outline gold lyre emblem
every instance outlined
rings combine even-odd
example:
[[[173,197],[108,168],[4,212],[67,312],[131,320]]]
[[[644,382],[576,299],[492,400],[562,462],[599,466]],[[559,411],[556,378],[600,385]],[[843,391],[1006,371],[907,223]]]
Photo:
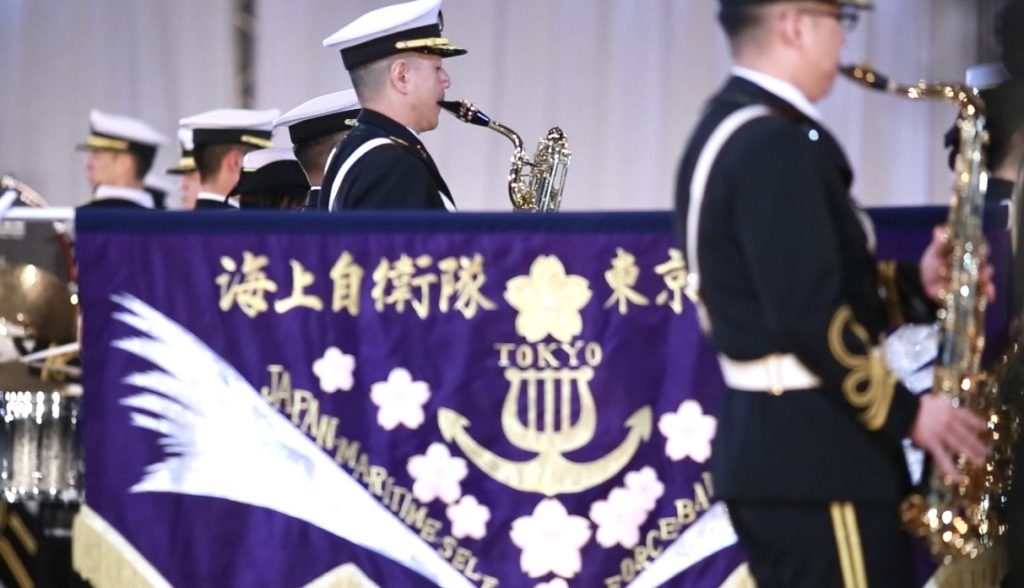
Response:
[[[563,457],[565,453],[584,447],[593,439],[597,424],[597,409],[590,387],[595,372],[590,365],[556,370],[507,368],[504,374],[510,385],[501,410],[502,429],[509,442],[516,447],[537,454],[534,458],[523,462],[512,461],[495,454],[473,439],[468,432],[469,420],[454,410],[443,408],[439,410],[439,426],[445,440],[456,444],[475,465],[492,478],[505,485],[522,492],[535,492],[550,496],[584,491],[606,481],[624,468],[632,458],[642,442],[649,439],[652,431],[652,410],[647,406],[639,409],[626,420],[627,436],[615,449],[598,459],[583,463],[575,462]],[[525,421],[519,417],[525,403]]]
[[[531,265],[529,275],[514,277],[508,281],[504,298],[518,313],[514,328],[528,344],[518,347],[514,344],[500,344],[496,346],[502,353],[499,364],[509,385],[501,411],[502,429],[509,444],[537,455],[526,461],[518,462],[501,457],[483,446],[468,433],[469,420],[454,410],[441,408],[438,413],[439,428],[445,440],[458,446],[470,461],[496,481],[519,491],[540,493],[550,497],[587,490],[607,480],[625,468],[643,442],[649,440],[652,429],[652,409],[647,405],[633,413],[624,423],[629,432],[617,448],[596,460],[582,463],[569,460],[563,454],[585,447],[593,440],[597,428],[598,412],[591,388],[595,367],[601,363],[601,346],[595,342],[572,341],[583,331],[581,311],[592,295],[585,277],[568,274],[558,256],[540,255]],[[560,350],[565,356],[561,361],[553,354]],[[549,336],[560,343],[542,343]],[[578,358],[582,349],[584,360]]]

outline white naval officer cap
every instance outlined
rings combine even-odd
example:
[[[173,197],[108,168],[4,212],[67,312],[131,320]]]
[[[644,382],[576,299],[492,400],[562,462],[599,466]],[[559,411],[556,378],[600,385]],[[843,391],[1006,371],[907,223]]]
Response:
[[[203,146],[217,144],[236,144],[249,145],[261,148],[270,147],[273,122],[281,113],[278,109],[259,110],[224,108],[209,111],[181,119],[179,125],[192,131],[193,149]]]
[[[275,120],[273,124],[274,128],[287,127],[292,144],[301,144],[317,138],[353,128],[361,109],[354,90],[348,89],[316,97],[302,103]]]
[[[984,90],[996,87],[1009,79],[1009,75],[1003,64],[998,62],[992,62],[990,63],[983,63],[970,67],[966,72],[965,80],[967,85],[978,90]]]
[[[291,148],[277,148],[262,149],[249,152],[244,157],[239,181],[231,194],[247,194],[279,189],[294,189],[297,193],[307,192],[310,186],[307,178],[301,166],[295,157]]]
[[[186,174],[197,170],[194,155],[194,146],[192,138],[192,129],[183,127],[179,127],[177,135],[180,152],[180,156],[176,165],[171,167],[166,170],[166,174],[179,175]]]
[[[166,142],[166,137],[157,131],[150,125],[140,120],[126,116],[110,114],[93,108],[89,113],[90,127],[90,134],[84,142],[78,145],[79,150],[105,150],[127,152],[132,152],[152,158],[156,151],[158,146]]]
[[[409,2],[382,7],[365,14],[324,40],[323,47],[339,49],[345,66],[349,70],[398,53],[410,51],[439,55],[445,57],[463,55],[467,51],[453,45],[441,35],[443,20],[441,9],[442,0],[414,0]]]

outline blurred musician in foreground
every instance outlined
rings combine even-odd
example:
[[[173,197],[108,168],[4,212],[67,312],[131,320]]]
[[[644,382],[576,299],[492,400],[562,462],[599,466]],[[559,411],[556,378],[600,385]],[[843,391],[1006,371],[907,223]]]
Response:
[[[914,397],[889,370],[877,346],[886,328],[904,321],[933,322],[948,251],[942,231],[937,230],[918,267],[877,262],[870,250],[861,215],[850,196],[853,174],[843,152],[821,120],[814,103],[828,95],[837,76],[845,33],[871,4],[866,0],[720,0],[720,21],[730,41],[734,64],[729,80],[710,101],[687,146],[677,177],[677,209],[687,264],[700,291],[702,322],[718,352],[727,389],[714,442],[714,475],[759,588],[878,586],[912,586],[910,538],[902,529],[897,507],[911,488],[900,441],[908,436],[931,455],[944,475],[956,474],[954,460],[958,454],[980,464],[986,451],[978,436],[985,423],[933,393]]]
[[[355,91],[350,89],[316,97],[301,104],[274,121],[274,128],[286,127],[293,146],[294,154],[306,175],[311,186],[304,208],[312,210],[327,210],[326,199],[321,199],[321,187],[328,159],[334,149],[356,125],[356,120],[360,113],[360,107]]]
[[[91,135],[78,148],[88,152],[85,169],[93,192],[92,200],[84,206],[154,209],[155,205],[152,195],[145,189],[144,179],[151,167],[159,146],[166,141],[165,137],[143,121],[128,117],[110,114],[95,109],[90,112]]]
[[[441,36],[441,0],[416,0],[375,10],[349,24],[323,42],[324,46],[339,50],[363,109],[356,126],[338,147],[328,164],[323,183],[330,211],[355,208],[455,210],[455,203],[437,167],[417,135],[437,128],[440,109],[438,102],[444,99],[450,80],[441,59],[467,53]]]

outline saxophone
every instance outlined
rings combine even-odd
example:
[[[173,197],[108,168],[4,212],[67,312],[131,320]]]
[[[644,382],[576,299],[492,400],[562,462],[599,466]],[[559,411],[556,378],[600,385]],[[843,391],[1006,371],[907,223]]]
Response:
[[[981,357],[984,346],[984,319],[986,299],[979,286],[987,246],[982,231],[982,215],[988,178],[984,150],[987,139],[985,104],[974,90],[962,85],[945,83],[902,86],[863,66],[843,67],[841,72],[856,82],[913,99],[938,99],[956,104],[960,109],[957,125],[960,135],[959,152],[956,158],[954,187],[946,228],[952,245],[950,283],[943,293],[939,317],[941,324],[939,354],[936,362],[934,392],[946,396],[952,405],[969,407],[987,421],[986,439],[991,445],[984,465],[972,468],[961,458],[957,464],[961,474],[958,480],[943,480],[937,472],[930,473],[925,493],[911,495],[901,507],[903,521],[910,531],[924,538],[933,554],[945,564],[964,558],[974,559],[995,544],[1006,528],[1001,516],[1009,488],[1007,464],[1011,461],[1012,433],[1009,409],[999,399],[997,379],[981,370]]]
[[[562,192],[572,153],[568,149],[566,136],[559,127],[551,128],[546,136],[540,139],[537,150],[532,158],[526,156],[521,137],[512,129],[493,120],[481,112],[471,103],[464,101],[440,101],[440,106],[464,122],[489,128],[501,134],[512,141],[514,148],[508,180],[509,197],[515,210],[531,212],[554,212],[560,208]]]

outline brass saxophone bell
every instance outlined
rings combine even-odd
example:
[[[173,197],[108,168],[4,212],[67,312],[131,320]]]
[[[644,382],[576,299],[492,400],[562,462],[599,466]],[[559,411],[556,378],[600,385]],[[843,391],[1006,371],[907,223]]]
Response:
[[[571,156],[564,132],[558,127],[553,128],[539,141],[537,150],[532,158],[526,156],[521,137],[516,132],[479,111],[472,103],[465,101],[438,101],[440,106],[464,122],[489,128],[509,139],[514,145],[508,182],[509,197],[515,210],[531,212],[553,212],[559,210],[563,188]]]

